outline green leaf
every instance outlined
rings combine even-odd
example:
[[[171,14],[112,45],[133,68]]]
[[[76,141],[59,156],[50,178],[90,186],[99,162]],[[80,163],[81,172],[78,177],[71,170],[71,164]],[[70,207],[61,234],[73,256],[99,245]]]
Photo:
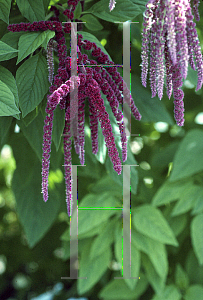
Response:
[[[116,182],[108,175],[104,177],[103,177],[95,183],[89,186],[90,192],[98,194],[102,193],[105,189],[106,193],[107,191],[111,194],[120,198],[122,198],[122,187],[119,185],[114,183]]]
[[[4,61],[10,59],[12,53],[13,54],[14,52],[18,52],[19,51],[11,47],[5,43],[1,41],[0,42],[0,61]]]
[[[202,190],[197,197],[195,205],[192,211],[192,215],[198,214],[202,212],[203,212],[203,200],[202,202],[203,194],[203,188]]]
[[[202,265],[203,263],[203,240],[202,236],[203,228],[203,213],[200,214],[196,216],[195,216],[191,223],[191,236],[193,248],[200,265]]]
[[[48,7],[49,7],[50,0],[43,0],[44,7],[45,13],[48,11]]]
[[[184,299],[187,300],[193,300],[202,299],[203,295],[203,285],[197,284],[193,284],[195,285],[191,285],[187,290],[185,296],[184,294]]]
[[[185,263],[185,269],[188,275],[190,282],[191,283],[202,284],[203,280],[203,266],[200,266],[196,256],[194,252],[192,246],[188,252],[187,257]]]
[[[11,116],[17,114],[15,113],[20,113],[20,112],[17,107],[15,103],[15,99],[13,94],[9,88],[4,82],[0,80],[0,116]]]
[[[186,290],[189,286],[189,279],[187,274],[180,264],[179,263],[176,265],[175,278],[175,282],[177,287],[181,290]]]
[[[109,0],[101,0],[92,6],[87,12],[87,13],[91,13],[93,14],[99,18],[109,22],[124,22],[130,20],[132,20],[137,16],[143,12],[139,9],[139,5],[134,4],[129,0],[121,1],[117,1],[116,5],[113,11],[109,12]]]
[[[18,109],[19,109],[19,103],[18,92],[16,82],[14,77],[10,71],[5,68],[1,66],[0,67],[0,80],[5,84],[6,84],[12,93],[14,97],[15,101],[15,103]],[[13,115],[15,118],[20,119],[20,117],[18,113],[17,115]]]
[[[193,184],[193,180],[192,182],[190,178],[189,180],[185,181],[177,182],[172,182],[166,181],[158,190],[154,196],[152,200],[152,205],[155,206],[160,206],[166,204],[168,204],[176,200],[181,198],[181,196],[183,193],[187,188],[187,186],[191,186]]]
[[[0,19],[4,21],[4,22],[8,24],[9,22],[9,17],[11,4],[11,0],[0,0]]]
[[[170,285],[166,286],[164,290],[158,295],[156,295],[151,299],[154,300],[180,300],[182,299],[182,295],[181,294],[175,285]]]
[[[41,113],[39,113],[37,117],[27,126],[25,126],[23,121],[22,120],[17,122],[18,125],[22,131],[28,142],[34,151],[38,158],[41,164],[42,158],[42,152],[43,134],[43,130],[44,120]]]
[[[146,276],[154,290],[157,294],[161,293],[165,287],[165,285],[166,279],[162,277],[159,276],[155,270],[151,262],[148,257],[144,254],[142,254],[142,262],[144,267],[146,271]]]
[[[104,164],[106,157],[107,152],[107,148],[105,144],[105,140],[103,135],[102,132],[101,126],[98,125],[98,151],[96,155],[95,156],[100,163],[103,164]]]
[[[61,141],[61,139],[63,132],[65,124],[65,110],[61,110],[59,105],[58,105],[55,110],[54,112],[53,127],[53,131],[52,136],[54,143],[56,147],[57,152],[58,151]]]
[[[166,109],[162,101],[159,100],[158,97],[151,98],[151,96],[150,92],[143,87],[140,81],[140,77],[134,74],[131,74],[131,90],[132,96],[138,109],[142,116],[141,122],[166,122],[170,125],[174,125],[175,123],[174,121]]]
[[[140,279],[139,281],[138,279],[138,283],[133,291],[129,289],[129,288],[124,280],[116,279],[111,280],[110,282],[106,284],[104,288],[99,292],[99,297],[104,300],[130,300],[139,299],[140,296],[144,293],[147,288],[148,284],[148,282],[144,274],[141,274]]]
[[[181,196],[179,201],[176,204],[173,210],[171,215],[173,216],[177,216],[179,215],[187,212],[193,208],[197,200],[197,198],[202,191],[203,191],[202,187],[195,185],[190,184],[192,185],[187,185]]]
[[[173,232],[166,221],[161,212],[161,211],[156,208],[146,204],[138,207],[134,210],[132,218],[132,221],[136,229],[141,233],[151,238],[164,244],[170,244],[168,245],[178,246],[178,243],[175,237]]]
[[[87,208],[85,209],[79,209],[78,214],[78,235],[86,232],[104,222],[108,219],[114,214],[117,212],[113,209],[109,209],[107,208],[112,208],[119,207],[119,204],[114,197],[105,192],[99,195],[91,194],[87,194],[81,201],[79,205],[79,208]],[[100,208],[106,208],[108,209],[98,209],[94,210],[93,207]],[[73,217],[74,219],[74,214]]]
[[[139,251],[134,245],[135,244],[131,244],[131,277],[139,277],[139,279],[125,279],[126,282],[128,286],[131,290],[133,290],[135,289],[137,285],[139,280],[141,280],[140,275],[141,257],[141,255]]]
[[[109,220],[109,221],[107,225],[101,233],[93,240],[90,250],[90,255],[91,259],[103,253],[111,244],[113,242],[114,234],[115,223],[117,222],[117,218],[112,219],[114,220]]]
[[[110,247],[106,248],[105,252],[104,252],[93,259],[92,258],[89,253],[89,251],[91,244],[92,240],[90,240],[85,246],[82,251],[81,256],[79,272],[79,277],[87,277],[87,279],[79,279],[77,280],[77,284],[78,294],[81,295],[90,290],[99,280],[105,272],[107,269],[110,262],[112,256]]]
[[[75,10],[74,11],[74,19],[79,19],[81,15],[82,11],[82,8],[81,3],[80,1],[77,5]]]
[[[82,40],[89,40],[91,42],[96,44],[104,53],[104,54],[108,55],[109,59],[112,60],[110,56],[104,47],[96,37],[90,33],[82,31],[78,31],[78,34],[82,34],[83,38]]]
[[[193,129],[188,132],[180,144],[180,145],[175,155],[173,163],[173,167],[169,181],[176,181],[185,178],[189,177],[203,170],[203,159],[202,155],[203,147],[203,131],[199,129]]]
[[[1,117],[0,120],[0,147],[4,145],[5,141],[6,138],[10,128],[13,118],[14,117]]]
[[[14,52],[7,54],[7,60],[8,60],[17,56],[18,56],[18,44],[19,38],[23,35],[27,33],[25,32],[10,32],[6,33],[2,38],[1,41],[5,43],[11,47],[17,50],[15,51],[17,52]]]
[[[22,111],[22,117],[24,117],[36,107],[43,99],[45,95],[48,91],[49,86],[48,81],[48,72],[46,63],[46,59],[40,53],[25,61],[18,69],[16,73],[16,79],[19,95],[19,101],[20,107]]]
[[[86,22],[85,25],[86,28],[93,31],[98,31],[103,29],[103,27],[101,23],[96,19],[98,18],[96,18],[90,14],[85,14],[87,15],[83,15],[80,19],[84,22]]]
[[[114,236],[115,234],[115,243],[114,248],[115,252],[115,256],[121,267],[120,272],[122,278],[123,274],[122,276],[123,258],[123,254],[122,250],[123,246],[122,235],[122,226],[121,222],[116,224],[115,229]],[[140,268],[141,260],[140,253],[138,249],[134,244],[130,244],[131,246],[131,277],[140,277]],[[130,289],[133,290],[138,282],[140,280],[138,279],[130,279],[124,278],[124,280]]]
[[[166,279],[168,272],[168,265],[167,254],[166,250],[165,245],[146,236],[134,230],[133,226],[132,228],[131,234],[131,238],[132,244],[133,244],[141,251],[147,254],[149,257],[155,269],[159,276],[165,279]]]
[[[47,30],[48,31],[40,32],[35,32],[27,33],[21,36],[19,40],[18,47],[19,50],[17,64],[25,58],[30,54],[34,52],[38,47],[42,45],[42,43],[45,43],[46,46],[48,42],[51,38],[53,38],[55,34],[53,31]]]
[[[16,207],[19,218],[25,232],[30,249],[33,248],[43,237],[51,227],[58,213],[60,206],[60,198],[56,191],[50,190],[48,203],[43,202],[41,190],[41,164],[26,140],[21,133],[14,133],[11,140],[11,145],[16,162],[17,168],[14,173],[12,183],[12,189],[13,189],[16,201]]]
[[[40,112],[42,111],[37,109],[39,108],[37,107],[27,115],[22,120],[25,126],[28,126],[37,116],[39,112]]]
[[[105,221],[107,222],[103,222],[103,223],[98,225],[92,229],[91,229],[84,233],[80,234],[78,234],[78,239],[82,240],[83,239],[90,238],[88,237],[93,237],[97,235],[101,234],[106,227],[109,221]],[[61,235],[60,239],[63,241],[67,241],[66,242],[70,241],[70,228],[69,228]]]
[[[16,0],[18,7],[22,15],[26,18],[31,22],[43,20],[45,19],[45,12],[44,7],[43,0],[36,0],[34,1],[30,0],[24,1],[26,0]]]
[[[168,221],[168,222],[176,237],[180,235],[180,234],[185,228],[187,224],[188,219],[187,214],[185,214],[175,217],[171,217],[171,215]]]

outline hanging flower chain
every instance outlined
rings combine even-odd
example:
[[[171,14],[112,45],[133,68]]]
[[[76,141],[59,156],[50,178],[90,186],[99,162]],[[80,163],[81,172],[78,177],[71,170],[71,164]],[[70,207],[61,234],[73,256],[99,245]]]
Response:
[[[55,31],[55,37],[48,42],[47,49],[47,61],[49,73],[49,82],[52,84],[49,89],[50,95],[47,96],[46,117],[44,123],[43,149],[42,162],[42,188],[43,198],[45,202],[48,200],[48,180],[50,161],[54,110],[60,104],[60,108],[65,110],[65,124],[63,132],[64,158],[67,209],[70,217],[71,213],[71,202],[72,196],[71,189],[72,185],[71,178],[71,125],[73,121],[70,117],[70,94],[77,86],[78,116],[78,124],[76,124],[78,132],[78,136],[73,136],[75,151],[79,156],[80,162],[83,166],[85,162],[84,152],[85,137],[84,130],[85,115],[84,111],[85,105],[85,100],[88,100],[89,106],[89,113],[93,155],[98,153],[98,123],[100,122],[109,156],[113,164],[114,170],[120,175],[123,167],[116,147],[111,124],[101,96],[101,91],[106,96],[119,127],[121,137],[122,149],[122,157],[123,163],[127,158],[127,140],[122,112],[119,108],[119,104],[123,105],[124,99],[129,106],[136,120],[140,120],[141,116],[131,96],[130,92],[115,66],[96,44],[86,40],[82,41],[83,37],[80,33],[77,38],[78,54],[78,69],[77,76],[71,76],[71,58],[67,54],[67,50],[65,37],[65,33],[70,33],[71,29],[71,25],[70,21],[74,18],[74,11],[79,1],[72,1],[68,0],[68,4],[69,8],[62,13],[67,17],[68,22],[64,22],[63,26],[59,19],[59,10],[53,6],[51,8],[55,15],[48,21],[43,21],[28,23],[12,24],[8,26],[8,30],[13,32],[28,31],[43,31],[50,30]],[[53,52],[54,46],[58,54],[59,62],[57,73],[54,77]],[[91,51],[91,55],[97,60],[90,60],[87,55],[81,53],[82,48]],[[115,0],[111,4],[115,6]]]
[[[162,99],[163,95],[164,77],[166,72],[166,89],[169,100],[173,90],[174,102],[174,114],[177,125],[182,126],[184,125],[184,104],[183,102],[184,94],[181,89],[183,82],[183,78],[186,79],[188,70],[188,61],[193,70],[198,70],[198,79],[196,91],[202,88],[203,80],[203,61],[200,44],[193,20],[193,16],[191,11],[190,0],[150,0],[146,5],[146,10],[144,14],[144,18],[142,38],[142,52],[141,56],[142,60],[142,72],[141,77],[142,81],[142,85],[146,87],[148,70],[148,56],[150,50],[150,84],[153,98],[157,93],[160,100]],[[200,19],[198,11],[199,0],[193,0],[193,12],[197,22]]]

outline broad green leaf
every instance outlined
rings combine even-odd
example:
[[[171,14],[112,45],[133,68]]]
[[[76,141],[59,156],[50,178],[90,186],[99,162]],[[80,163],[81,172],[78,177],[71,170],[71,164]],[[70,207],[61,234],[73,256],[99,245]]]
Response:
[[[142,116],[141,122],[166,122],[170,125],[175,125],[174,121],[166,109],[164,103],[158,99],[158,97],[151,98],[151,95],[149,91],[144,88],[141,84],[140,77],[134,74],[131,74],[131,90],[132,96],[136,105],[139,110],[139,111]]]
[[[43,0],[44,7],[45,13],[47,12],[50,1],[51,0]]]
[[[92,229],[91,229],[84,233],[80,234],[78,234],[78,239],[82,240],[83,239],[90,238],[88,237],[93,237],[97,235],[101,234],[108,224],[108,221],[104,222],[103,223],[98,225]],[[60,239],[63,241],[70,241],[70,228],[69,228],[61,235]]]
[[[160,206],[162,205],[171,203],[171,202],[181,198],[181,196],[188,186],[192,186],[193,185],[193,181],[191,181],[191,179],[186,180],[179,182],[172,182],[166,181],[158,190],[154,196],[152,200],[152,205],[155,206]]]
[[[98,18],[96,18],[90,14],[87,14],[83,15],[80,19],[84,22],[86,22],[85,25],[86,28],[92,31],[98,31],[103,29],[103,27],[101,23],[96,19]]]
[[[124,22],[129,20],[133,20],[137,15],[141,14],[142,11],[140,10],[139,5],[133,4],[130,0],[120,1],[117,2],[115,7],[113,11],[109,12],[109,0],[101,0],[92,6],[87,12],[87,13],[91,13],[98,17],[99,18],[109,22]]]
[[[79,209],[78,214],[78,235],[86,232],[104,222],[109,219],[112,215],[116,213],[116,210],[110,208],[114,208],[119,206],[119,204],[116,199],[112,196],[105,192],[99,195],[93,194],[87,194],[81,201],[79,205],[79,208],[83,208],[84,209]],[[97,209],[93,210],[95,206]],[[74,214],[72,217],[74,218]]]
[[[11,47],[5,43],[1,41],[0,42],[0,61],[4,61],[10,59],[12,53],[13,54],[14,52],[18,52],[19,51]]]
[[[28,1],[22,0],[16,0],[18,7],[22,15],[26,18],[31,22],[43,20],[45,19],[45,12],[44,7],[43,0],[34,0],[36,1],[30,0],[26,0]]]
[[[194,185],[190,184],[192,185],[187,185],[181,196],[179,201],[176,204],[173,210],[171,215],[173,216],[177,216],[181,214],[185,213],[192,209],[196,203],[197,199],[197,198],[202,191],[203,191],[202,187],[195,185]]]
[[[8,24],[9,22],[9,17],[11,4],[11,0],[0,0],[0,19],[4,21],[4,22]]]
[[[25,61],[18,69],[16,73],[16,79],[19,95],[19,101],[20,107],[22,111],[22,117],[24,117],[36,107],[43,99],[45,95],[48,91],[49,86],[48,81],[48,72],[46,63],[46,59],[40,53]]]
[[[202,202],[203,194],[203,189],[197,197],[195,205],[192,211],[192,215],[199,214],[199,213],[203,212],[203,200]]]
[[[193,284],[195,285],[191,285],[187,290],[184,296],[184,299],[187,300],[193,300],[202,299],[203,297],[203,285],[197,284]]]
[[[180,215],[176,217],[170,217],[168,221],[168,222],[176,237],[180,235],[180,234],[185,228],[187,224],[188,220],[187,214],[183,214],[181,215]]]
[[[104,252],[93,259],[91,257],[89,251],[91,244],[92,240],[90,240],[90,242],[85,245],[81,254],[79,273],[79,277],[87,277],[87,279],[78,279],[77,282],[77,287],[79,295],[81,295],[90,290],[99,280],[105,272],[107,269],[111,259],[112,254],[111,251],[110,247],[107,247]]]
[[[37,116],[40,111],[41,114],[41,110],[37,109],[39,108],[37,106],[35,109],[25,116],[22,120],[25,126],[27,127]]]
[[[21,132],[16,134],[13,134],[11,141],[11,145],[16,162],[17,168],[14,173],[12,183],[12,189],[13,189],[16,201],[16,207],[19,218],[25,232],[30,249],[33,248],[43,237],[51,227],[58,213],[60,206],[60,198],[57,193],[57,191],[49,190],[49,198],[47,204],[43,200],[41,190],[41,164]]]
[[[200,266],[200,265],[194,252],[192,247],[191,247],[187,255],[186,261],[185,262],[185,266],[184,266],[189,278],[191,284],[193,281],[193,283],[202,284],[203,280],[203,266]]]
[[[167,254],[166,250],[165,245],[146,236],[134,230],[133,226],[132,228],[131,234],[131,238],[132,244],[133,244],[141,251],[147,254],[149,257],[155,269],[159,276],[165,279],[166,279],[168,272],[168,265]]]
[[[23,121],[22,120],[17,122],[18,125],[22,131],[28,142],[34,151],[38,158],[41,163],[42,159],[42,151],[43,135],[43,131],[44,121],[41,113],[39,113],[37,117],[27,126],[25,126]]]
[[[131,244],[131,277],[139,277],[139,279],[125,279],[126,282],[128,286],[131,290],[134,290],[136,287],[139,281],[140,279],[141,281],[140,275],[141,257],[141,255],[139,251],[134,245],[135,244]]]
[[[164,244],[170,244],[168,245],[178,246],[178,243],[175,237],[173,232],[169,226],[166,220],[163,216],[161,212],[161,211],[156,208],[146,204],[138,207],[133,211],[132,220],[133,223],[136,229],[141,233],[151,238]]]
[[[123,249],[122,230],[122,226],[121,222],[116,224],[115,229],[114,236],[115,234],[115,243],[114,248],[115,252],[115,256],[121,267],[123,267]],[[140,253],[138,249],[134,244],[130,244],[129,247],[131,247],[131,277],[140,277],[140,268],[141,260]],[[130,289],[133,290],[138,282],[139,279],[129,279],[125,278],[124,280]],[[122,271],[122,269],[120,269],[120,277],[122,277],[123,276]]]
[[[18,56],[18,44],[19,38],[23,35],[27,33],[25,32],[10,32],[6,33],[2,38],[1,41],[5,43],[11,47],[17,50],[15,51],[17,52],[13,52],[9,54],[7,54],[7,60],[8,60],[17,56]]]
[[[0,80],[0,116],[10,116],[14,115],[18,113],[20,113],[17,106],[16,105],[14,96],[12,92],[9,88],[4,82]]]
[[[114,220],[109,220],[109,221],[107,225],[101,233],[93,240],[90,250],[90,255],[91,259],[103,253],[111,244],[113,242],[114,234],[115,223],[117,222],[117,218],[112,219]]]
[[[171,142],[164,147],[165,148],[160,148],[159,150],[154,152],[149,162],[152,168],[155,168],[160,171],[165,170],[173,160],[174,156],[176,152],[180,142],[178,141],[173,141],[175,142]]]
[[[0,67],[0,80],[5,84],[6,84],[11,91],[14,96],[15,102],[16,105],[19,110],[19,103],[18,92],[16,82],[14,77],[10,71],[5,68],[1,66]],[[19,120],[20,118],[19,114],[13,116]]]
[[[64,128],[65,124],[65,110],[61,110],[59,104],[54,111],[53,128],[52,136],[55,146],[56,146],[56,150],[58,151],[60,144]]]
[[[6,116],[8,117],[1,117],[0,120],[0,147],[4,145],[5,140],[10,127],[13,119],[13,117],[12,117]]]
[[[182,298],[182,296],[180,292],[176,286],[174,285],[169,285],[167,286],[166,286],[164,290],[158,295],[156,295],[151,299],[154,300],[181,300]]]
[[[122,241],[122,226],[121,222],[118,222],[115,227],[114,236],[115,243],[114,246],[115,257],[116,259],[119,263],[121,267],[122,268],[123,262],[122,259],[122,246],[123,248]],[[123,270],[121,268],[120,272],[121,276],[122,275],[122,271]]]
[[[186,290],[188,288],[189,284],[189,279],[187,274],[180,264],[179,263],[176,265],[175,278],[175,282],[177,287],[181,290]]]
[[[157,294],[161,293],[165,287],[165,285],[166,279],[162,277],[159,276],[155,270],[149,258],[144,254],[142,254],[142,262],[145,269],[147,278],[149,281],[154,290]]]
[[[110,282],[106,284],[104,288],[99,292],[99,297],[104,300],[130,300],[139,299],[140,296],[144,293],[147,288],[148,284],[148,282],[144,274],[141,274],[137,284],[134,290],[133,291],[129,289],[129,288],[124,280],[116,279],[111,280]]]
[[[180,145],[175,155],[173,163],[173,167],[169,181],[176,181],[185,178],[189,177],[203,170],[203,159],[202,155],[203,147],[203,131],[199,129],[193,129],[188,132],[180,144]]]
[[[91,42],[96,44],[104,53],[104,54],[108,55],[109,59],[112,60],[110,56],[104,47],[100,42],[93,34],[83,31],[78,31],[78,34],[82,34],[83,38],[82,40],[89,40]]]
[[[80,17],[82,13],[82,8],[81,3],[80,1],[77,5],[75,10],[74,11],[74,19],[80,19]]]
[[[111,194],[120,198],[122,198],[122,187],[119,185],[115,184],[115,181],[108,175],[104,177],[103,177],[94,184],[92,184],[89,186],[90,192],[98,194],[102,193],[105,189],[106,193],[107,191]]]
[[[107,152],[107,148],[105,144],[105,140],[103,135],[102,132],[101,126],[98,123],[98,151],[96,155],[95,156],[100,163],[103,164],[104,164],[106,157]]]
[[[54,37],[55,33],[53,31],[47,30],[48,31],[38,32],[33,32],[27,33],[21,36],[18,43],[18,50],[19,48],[17,64],[25,58],[30,54],[32,53],[40,46],[46,41],[46,46],[50,39]]]
[[[202,265],[203,263],[203,240],[202,236],[203,230],[203,213],[199,214],[200,215],[195,216],[191,223],[191,236],[193,248],[200,265]]]

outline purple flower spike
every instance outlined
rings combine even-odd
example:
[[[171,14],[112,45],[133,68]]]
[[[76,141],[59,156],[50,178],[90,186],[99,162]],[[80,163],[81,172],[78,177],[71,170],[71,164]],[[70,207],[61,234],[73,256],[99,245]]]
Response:
[[[198,11],[198,7],[200,2],[199,0],[193,0],[193,11],[196,21],[200,21],[200,16]]]
[[[64,163],[65,177],[66,195],[66,199],[68,215],[71,216],[72,212],[72,194],[71,192],[72,188],[71,163],[71,143],[70,120],[70,107],[68,107],[65,114],[65,125],[63,134],[64,138],[63,137],[64,151]]]
[[[71,79],[67,81],[56,90],[50,95],[46,98],[48,98],[46,112],[48,114],[45,119],[44,131],[43,142],[43,146],[42,167],[42,190],[43,196],[45,203],[48,199],[48,179],[50,160],[49,162],[50,157],[51,147],[51,139],[53,124],[53,119],[54,111],[62,98],[66,96],[69,93],[70,89],[71,82],[79,81],[79,79],[74,77],[73,79],[71,76]]]
[[[176,42],[175,23],[175,0],[167,0],[166,3],[166,9],[167,7],[166,14],[166,23],[168,34],[167,40],[168,46],[170,53],[171,58],[174,65],[175,65],[177,61],[176,52]]]
[[[114,0],[110,0],[109,4],[109,8],[110,12],[115,8],[116,1]]]
[[[53,46],[53,41],[52,39],[48,42],[47,47],[47,62],[49,74],[48,80],[52,85],[54,73],[54,67],[53,54],[53,50],[54,44]]]
[[[198,73],[198,79],[196,91],[202,88],[203,80],[203,62],[200,44],[193,20],[193,16],[191,12],[191,5],[190,0],[150,0],[146,6],[146,10],[144,14],[144,25],[141,56],[142,60],[142,73],[141,77],[142,81],[142,85],[146,87],[146,83],[148,68],[148,45],[150,42],[150,82],[152,98],[158,93],[158,97],[161,99],[163,94],[164,77],[166,73],[166,89],[169,100],[173,91],[175,108],[174,112],[176,121],[179,126],[183,126],[184,122],[184,104],[183,102],[184,94],[181,89],[182,85],[182,78],[186,79],[188,70],[188,62],[194,71],[197,69]],[[199,20],[199,15],[198,10],[199,0],[193,0],[193,11],[197,20]]]
[[[101,98],[99,85],[98,84],[95,79],[90,79],[86,88],[86,94],[89,98],[91,105],[95,107],[95,109],[98,113],[98,117],[101,124],[102,132],[105,138],[106,145],[108,149],[108,153],[111,160],[114,166],[114,170],[120,175],[122,171],[121,161],[120,160],[117,148],[116,147],[113,135],[108,113],[106,112],[103,99]]]

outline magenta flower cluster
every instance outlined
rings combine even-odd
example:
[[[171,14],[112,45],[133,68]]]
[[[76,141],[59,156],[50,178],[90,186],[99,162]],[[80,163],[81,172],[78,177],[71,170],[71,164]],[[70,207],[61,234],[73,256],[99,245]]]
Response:
[[[169,100],[173,91],[174,99],[174,114],[177,125],[183,126],[184,122],[184,104],[183,102],[184,94],[181,88],[183,83],[183,78],[186,79],[188,70],[188,62],[195,71],[197,68],[198,76],[196,91],[202,88],[203,80],[203,62],[200,44],[198,38],[197,32],[195,28],[196,24],[194,23],[191,9],[190,0],[150,0],[146,5],[146,10],[144,14],[142,48],[142,52],[141,56],[142,60],[142,72],[141,77],[143,86],[146,86],[148,70],[148,57],[150,51],[150,81],[152,96],[153,98],[157,93],[160,100],[162,99],[165,74],[166,74],[166,89]],[[197,0],[193,0],[193,12],[197,22],[199,19],[198,7],[199,1]]]
[[[65,124],[63,134],[64,156],[64,162],[67,206],[69,217],[71,213],[70,205],[71,201],[71,148],[72,140],[71,125],[73,121],[70,115],[70,107],[71,103],[70,94],[77,88],[78,119],[77,130],[77,136],[73,136],[75,150],[78,155],[82,166],[85,162],[84,150],[85,138],[84,128],[85,118],[85,101],[88,101],[89,107],[89,115],[93,154],[98,153],[98,124],[100,122],[109,156],[113,164],[114,170],[121,175],[122,165],[115,143],[113,132],[108,113],[107,114],[101,92],[106,96],[119,127],[120,131],[122,146],[122,159],[124,163],[127,158],[127,140],[123,118],[123,114],[118,105],[123,105],[124,99],[130,108],[136,120],[140,120],[141,116],[132,98],[129,90],[126,84],[112,61],[102,51],[95,43],[83,39],[81,34],[77,36],[78,55],[77,64],[78,65],[77,76],[71,76],[71,58],[67,54],[67,50],[65,37],[65,33],[70,33],[71,29],[71,23],[69,22],[74,16],[73,12],[79,1],[68,1],[69,8],[62,13],[67,17],[68,22],[61,23],[59,19],[59,10],[55,7],[51,8],[55,15],[48,21],[43,21],[25,24],[26,23],[8,25],[8,29],[13,32],[26,31],[38,31],[51,30],[55,31],[55,37],[48,43],[47,50],[47,59],[49,74],[49,81],[52,84],[49,89],[50,95],[47,96],[47,102],[43,141],[42,174],[42,190],[44,202],[48,200],[48,180],[50,160],[54,111],[59,104],[61,109],[65,109]],[[57,52],[59,60],[57,73],[54,77],[53,54],[54,47]],[[88,54],[82,54],[82,48],[88,51],[95,60],[89,59]]]

